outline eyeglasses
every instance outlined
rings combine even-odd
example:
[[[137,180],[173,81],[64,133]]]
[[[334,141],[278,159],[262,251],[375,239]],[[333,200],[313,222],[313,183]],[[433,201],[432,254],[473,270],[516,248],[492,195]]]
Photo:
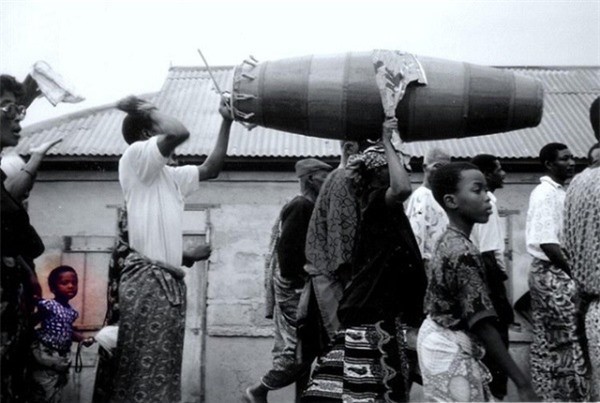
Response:
[[[0,109],[4,114],[6,114],[8,119],[22,119],[25,117],[27,108],[25,106],[16,104],[15,103],[11,103],[1,108]]]

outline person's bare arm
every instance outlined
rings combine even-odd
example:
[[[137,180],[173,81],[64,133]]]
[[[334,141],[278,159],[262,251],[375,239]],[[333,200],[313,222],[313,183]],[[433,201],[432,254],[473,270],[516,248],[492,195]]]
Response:
[[[197,246],[193,248],[189,249],[183,251],[182,261],[182,265],[187,267],[191,267],[195,262],[209,259],[211,253],[211,249],[210,245],[205,243]]]
[[[82,342],[83,345],[87,347],[91,346],[95,341],[94,337],[86,337],[79,331],[74,329],[72,333],[72,340],[76,342]]]
[[[232,123],[231,113],[225,99],[222,98],[220,104],[219,111],[223,118],[217,138],[215,146],[210,154],[204,162],[198,168],[200,181],[215,178],[218,176],[222,168],[226,154],[228,145],[230,131]]]
[[[48,150],[63,140],[61,138],[43,143],[30,149],[31,156],[29,160],[21,170],[20,172],[15,175],[10,177],[5,180],[5,186],[7,190],[14,198],[20,202],[24,200],[33,187],[38,170],[41,163]]]
[[[84,338],[83,334],[80,332],[76,330],[73,330],[72,335],[72,340],[76,342],[79,342],[83,340]]]
[[[397,119],[386,119],[383,125],[383,129],[382,140],[387,159],[390,178],[390,186],[386,192],[386,203],[389,205],[403,203],[410,195],[412,191],[409,175],[394,148],[391,142],[392,135],[397,126]]]
[[[571,277],[571,273],[569,265],[567,260],[560,247],[560,245],[556,244],[546,243],[548,244],[540,244],[540,247],[542,250],[550,260],[552,264],[558,267],[564,271]]]
[[[159,150],[164,157],[169,157],[175,149],[189,138],[190,134],[186,127],[178,120],[170,116],[163,114],[157,110],[152,110],[148,113],[154,122],[154,131],[160,134],[157,144]]]
[[[524,401],[539,401],[533,390],[530,379],[520,370],[505,347],[497,330],[490,321],[490,318],[484,318],[475,323],[470,330],[477,335],[484,344],[486,352],[499,366],[515,384],[517,387],[519,395]]]

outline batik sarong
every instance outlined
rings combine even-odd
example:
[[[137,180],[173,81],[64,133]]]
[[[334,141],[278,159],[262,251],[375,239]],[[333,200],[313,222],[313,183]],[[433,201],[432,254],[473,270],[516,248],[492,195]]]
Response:
[[[600,299],[597,298],[590,303],[585,314],[585,327],[586,331],[588,355],[591,362],[591,401],[600,401]]]
[[[117,365],[110,402],[178,402],[181,397],[181,369],[184,335],[186,304],[186,289],[183,270],[150,260],[136,252],[132,252],[126,258],[120,275],[119,290],[119,305],[120,311],[118,339],[115,354]]]
[[[589,399],[589,387],[588,372],[582,347],[582,330],[578,324],[579,306],[579,298],[576,283],[564,271],[548,262],[534,258],[529,276],[533,322],[533,340],[530,353],[532,380],[536,394],[546,401],[581,401]]]
[[[491,380],[490,372],[481,361],[485,351],[482,345],[475,340],[464,331],[451,330],[441,326],[428,317],[423,323],[419,331],[417,342],[417,353],[423,381],[423,388],[425,400],[442,402],[457,401],[467,402],[480,401],[494,401],[488,385]]]

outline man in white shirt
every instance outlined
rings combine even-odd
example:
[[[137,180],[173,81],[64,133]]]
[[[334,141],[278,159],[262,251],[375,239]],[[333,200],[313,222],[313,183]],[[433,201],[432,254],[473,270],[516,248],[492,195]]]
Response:
[[[478,167],[484,175],[492,208],[492,212],[487,223],[474,225],[471,234],[471,240],[480,251],[483,258],[490,295],[495,310],[498,315],[495,324],[505,346],[509,348],[508,328],[514,320],[514,316],[510,302],[508,301],[506,289],[504,282],[508,279],[505,269],[504,256],[505,247],[504,243],[505,233],[498,211],[496,198],[494,194],[495,190],[503,187],[506,174],[497,157],[489,154],[479,154],[470,161]],[[502,400],[507,392],[507,377],[504,371],[496,365],[496,361],[485,355],[483,361],[492,373],[493,379],[489,386],[495,398]]]
[[[414,191],[409,198],[406,205],[406,214],[409,220],[420,250],[424,262],[424,266],[427,270],[427,263],[431,258],[435,249],[436,242],[446,229],[448,223],[448,219],[446,213],[434,198],[429,183],[429,179],[431,175],[436,169],[445,164],[451,162],[450,156],[439,148],[430,148],[424,157],[423,166],[424,177],[423,184]]]
[[[531,368],[533,384],[536,392],[544,401],[584,401],[589,399],[589,386],[587,369],[580,340],[578,294],[577,286],[571,276],[570,268],[566,257],[561,249],[559,235],[562,231],[566,181],[574,175],[574,161],[571,153],[565,144],[549,143],[540,150],[540,161],[549,175],[540,178],[540,183],[531,193],[526,223],[526,250],[533,258],[529,279],[529,283],[533,321],[533,342],[531,346]]]
[[[128,97],[118,103],[117,108],[128,113],[123,122],[123,137],[129,145],[119,162],[119,179],[126,201],[128,217],[128,240],[130,252],[125,259],[120,273],[119,294],[120,315],[118,341],[116,350],[117,366],[110,401],[122,402],[179,401],[181,397],[180,378],[184,331],[186,290],[183,278],[185,273],[181,265],[208,258],[211,250],[207,244],[183,253],[183,226],[184,198],[200,188],[200,181],[214,178],[219,174],[226,154],[231,124],[230,114],[223,100],[220,109],[223,120],[214,149],[201,166],[170,167],[166,165],[175,149],[191,136],[183,124],[176,119],[161,113],[152,104],[135,97]]]

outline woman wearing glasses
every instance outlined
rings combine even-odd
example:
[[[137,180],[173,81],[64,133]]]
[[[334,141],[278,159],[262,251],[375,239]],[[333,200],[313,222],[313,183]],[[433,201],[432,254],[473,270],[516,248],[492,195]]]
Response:
[[[28,214],[22,203],[34,183],[35,175],[43,157],[49,149],[61,140],[45,143],[32,149],[30,161],[9,178],[1,171],[1,278],[0,284],[1,304],[0,319],[1,325],[1,375],[0,402],[15,402],[24,400],[25,382],[24,376],[27,353],[32,329],[30,318],[34,295],[41,296],[41,290],[33,266],[33,260],[44,252],[44,246],[39,236],[30,223]],[[34,80],[28,78],[23,85],[10,75],[0,75],[0,116],[1,146],[3,150],[7,147],[15,146],[19,143],[21,129],[20,122],[24,118],[27,108],[39,93]]]

